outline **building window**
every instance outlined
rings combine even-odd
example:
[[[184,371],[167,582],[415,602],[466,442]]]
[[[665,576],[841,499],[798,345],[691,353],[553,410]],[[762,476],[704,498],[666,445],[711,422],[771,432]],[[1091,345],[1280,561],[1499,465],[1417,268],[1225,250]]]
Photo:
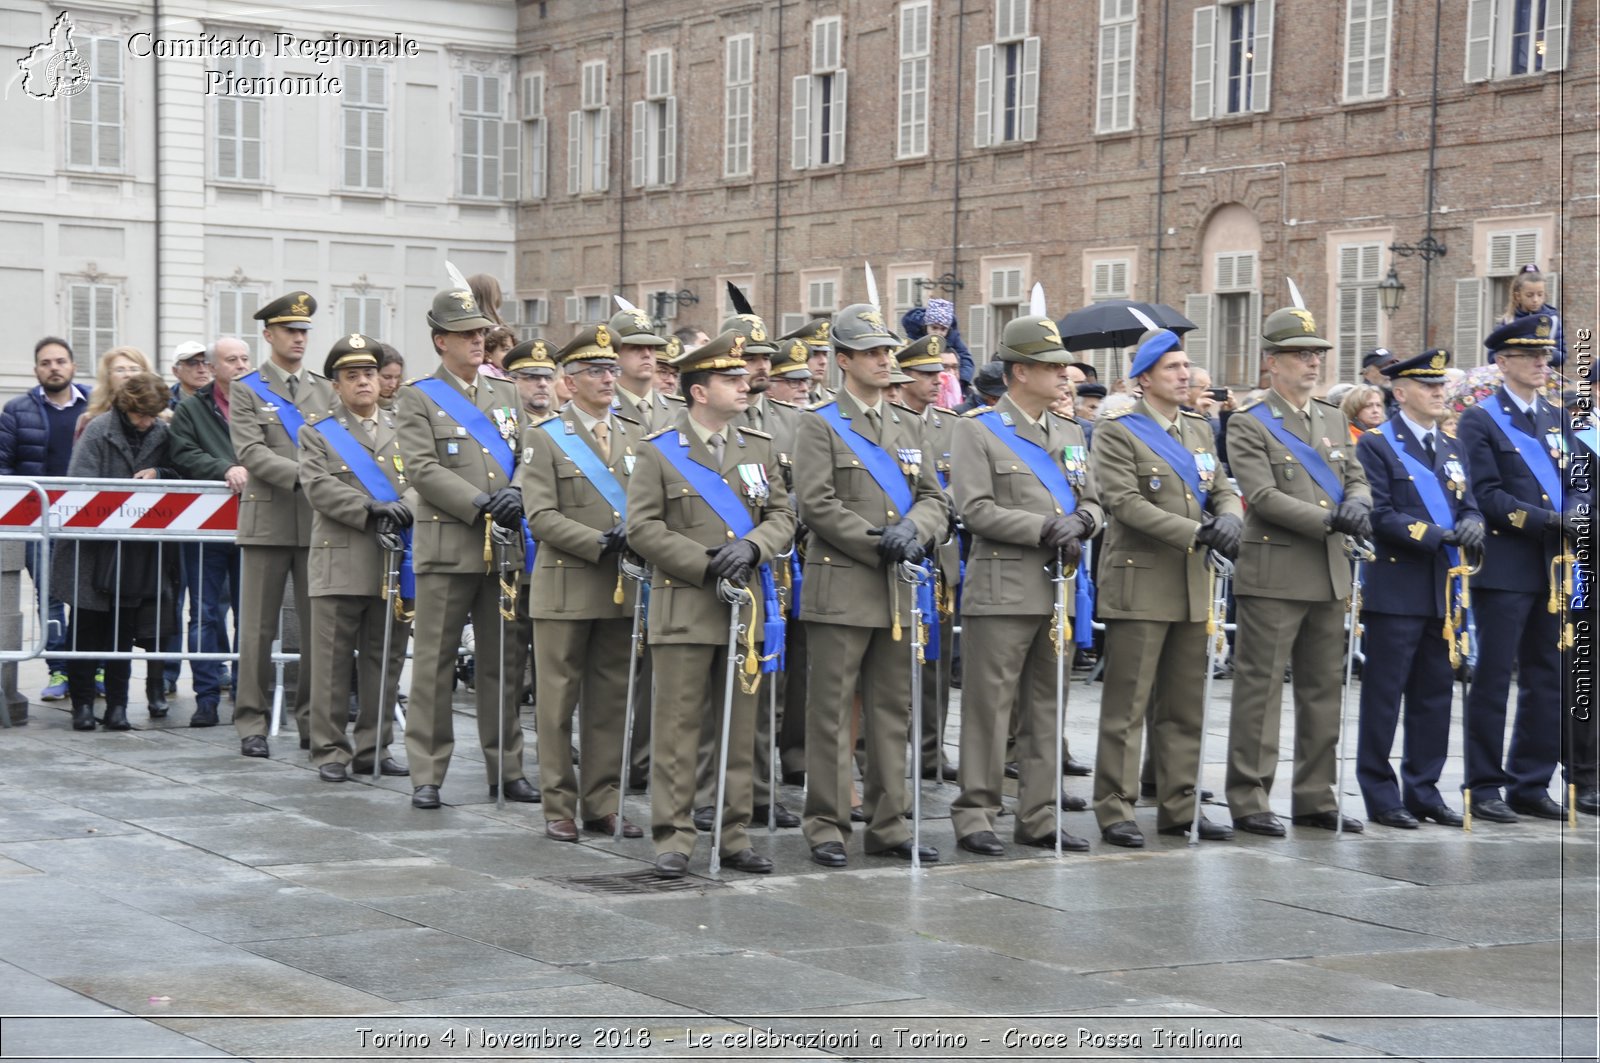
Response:
[[[1487,256],[1483,276],[1462,277],[1456,281],[1456,303],[1453,327],[1457,365],[1465,370],[1485,364],[1487,357],[1482,341],[1494,323],[1507,312],[1512,282],[1525,265],[1539,263],[1543,249],[1541,231],[1537,229],[1509,229],[1487,232],[1486,237]],[[1559,277],[1553,273],[1544,273],[1547,306],[1559,306]]]
[[[747,303],[753,304],[752,299],[755,283],[754,274],[718,276],[715,280],[714,289],[717,293],[717,322],[725,321],[737,313],[729,298],[727,289],[730,284],[740,291]]]
[[[70,284],[68,288],[69,320],[69,340],[74,351],[87,352],[91,355],[90,365],[97,364],[100,354],[116,345],[117,327],[116,314],[119,292],[114,284],[88,282]]]
[[[259,306],[261,298],[261,290],[253,288],[230,286],[216,290],[214,321],[216,335],[238,337],[249,349],[252,357],[256,356],[261,325],[252,319]]]
[[[975,147],[1036,140],[1039,87],[1040,39],[1029,35],[1029,0],[997,0],[995,43],[978,46],[976,54],[975,109]]]
[[[646,58],[645,98],[633,104],[633,135],[632,187],[659,187],[672,184],[675,180],[676,162],[676,99],[673,94],[673,52],[664,49],[647,52]]]
[[[725,152],[723,173],[725,177],[748,176],[751,172],[752,119],[753,111],[753,36],[748,33],[728,38],[726,45],[725,76]]]
[[[835,16],[815,20],[812,24],[812,72],[793,79],[793,120],[792,165],[798,170],[842,164],[844,158],[847,90],[847,71],[842,67],[841,52],[842,18]]]
[[[1392,0],[1348,0],[1346,23],[1344,98],[1346,102],[1386,97],[1389,90],[1389,55]]]
[[[387,331],[385,319],[385,301],[382,295],[369,291],[342,292],[339,298],[341,328],[345,334],[359,333],[380,338]]]
[[[263,139],[264,101],[255,97],[218,95],[214,100],[213,161],[213,177],[221,181],[260,182],[264,180]],[[241,56],[221,61],[222,72],[241,78],[260,78],[265,76],[265,64],[260,58]]]
[[[518,342],[541,338],[549,319],[549,305],[547,293],[541,292],[535,295],[526,296],[515,302],[519,309],[518,326]]]
[[[1193,17],[1194,32],[1192,58],[1192,117],[1198,120],[1240,113],[1263,112],[1269,110],[1273,17],[1273,0],[1240,0],[1228,3],[1196,8]]]
[[[841,284],[841,276],[839,270],[805,271],[800,277],[802,305],[808,319],[832,316],[839,309],[838,294]]]
[[[1091,302],[1115,299],[1127,299],[1131,297],[1130,277],[1132,264],[1130,259],[1124,258],[1094,259],[1089,265]],[[1082,359],[1095,366],[1103,379],[1109,379],[1123,370],[1120,348],[1097,348],[1083,352]]]
[[[606,103],[607,81],[605,60],[593,60],[581,64],[581,109],[569,112],[568,137],[568,190],[571,195],[604,192],[609,187],[609,125],[610,109]]]
[[[524,154],[523,198],[530,200],[543,199],[547,193],[548,128],[545,116],[544,98],[545,78],[542,71],[522,76],[522,92],[521,96],[523,127],[522,145]]]
[[[605,322],[610,317],[611,299],[602,289],[579,289],[565,299],[565,316],[568,324],[577,325]]]
[[[1184,313],[1197,327],[1185,336],[1185,348],[1194,363],[1209,368],[1218,387],[1253,388],[1257,386],[1259,370],[1258,326],[1260,321],[1260,294],[1258,288],[1258,257],[1256,251],[1218,253],[1213,260],[1213,292],[1186,296]]]
[[[928,112],[931,53],[931,0],[913,0],[900,7],[898,114],[897,158],[923,157],[928,151]]]
[[[388,115],[387,68],[379,64],[346,63],[344,69],[344,90],[342,96],[343,148],[343,184],[346,189],[365,191],[383,191],[386,185],[387,119]]]
[[[1375,243],[1341,244],[1338,251],[1338,300],[1336,365],[1324,369],[1333,381],[1355,380],[1358,375],[1363,354],[1381,344],[1378,283],[1383,262],[1383,244]]]
[[[519,132],[516,123],[504,121],[505,104],[500,76],[468,73],[460,77],[460,195],[469,198],[498,199],[517,199],[520,181]]]
[[[1531,75],[1565,69],[1566,61],[1570,0],[1468,0],[1466,40],[1466,81],[1471,82]]]
[[[925,293],[933,289],[930,279],[932,272],[932,262],[915,264],[891,265],[888,269],[889,282],[893,291],[893,309],[897,317],[901,316],[912,308],[925,303]]]
[[[1136,0],[1101,0],[1098,62],[1096,133],[1107,133],[1131,130],[1134,126],[1133,107],[1137,13]]]
[[[68,98],[68,164],[71,169],[117,172],[124,170],[123,131],[123,91],[122,42],[116,38],[93,37],[77,37],[77,47],[89,73],[89,83],[86,89]]]
[[[988,282],[983,294],[985,302],[969,306],[963,324],[963,337],[976,362],[981,364],[990,358],[1007,324],[1022,314],[1022,304],[1028,281],[1029,261],[1027,255],[1007,258],[982,259],[980,263],[980,275]]]

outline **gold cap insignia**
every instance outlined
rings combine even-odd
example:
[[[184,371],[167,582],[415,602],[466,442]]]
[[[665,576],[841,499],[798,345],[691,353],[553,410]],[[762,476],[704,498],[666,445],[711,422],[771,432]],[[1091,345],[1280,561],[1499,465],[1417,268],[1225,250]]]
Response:
[[[534,341],[529,352],[537,358],[543,359],[548,357],[548,350],[546,342],[542,340]]]
[[[682,344],[678,337],[672,336],[668,341],[663,351],[663,356],[669,360],[677,358],[682,352]]]
[[[1041,323],[1041,327],[1045,334],[1046,338],[1058,345],[1062,345],[1062,340],[1057,323],[1052,319],[1046,318]]]
[[[604,348],[610,346],[611,342],[611,337],[609,332],[605,325],[596,326],[595,342],[597,346]]]
[[[1537,338],[1545,339],[1551,337],[1552,331],[1547,318],[1541,318],[1540,324],[1537,326],[1535,334]]]
[[[1314,318],[1310,311],[1297,308],[1293,308],[1288,311],[1300,321],[1304,332],[1308,334],[1316,334],[1316,326]]]
[[[457,291],[452,293],[459,301],[462,310],[471,311],[475,309],[475,304],[470,291]]]
[[[631,320],[639,331],[647,332],[651,330],[652,324],[649,318],[641,311],[635,311],[631,316]]]
[[[366,345],[364,338],[359,334],[352,334],[349,336],[348,341],[349,346],[356,349],[363,349]]]
[[[292,304],[289,313],[297,315],[306,315],[310,313],[306,300],[306,295],[302,292]]]
[[[745,341],[745,337],[741,334],[735,334],[732,340],[731,349],[731,354],[735,357],[742,357]]]
[[[942,352],[942,342],[940,336],[933,335],[928,337],[927,350],[930,355],[940,355]]]
[[[827,341],[829,338],[830,326],[830,322],[826,321],[822,321],[817,327],[815,331],[815,338],[820,341]]]
[[[1431,360],[1431,368],[1435,370],[1444,370],[1449,359],[1449,355],[1447,351],[1441,350],[1435,353]]]
[[[876,311],[869,310],[859,313],[860,318],[868,322],[880,330],[887,331],[881,315]]]

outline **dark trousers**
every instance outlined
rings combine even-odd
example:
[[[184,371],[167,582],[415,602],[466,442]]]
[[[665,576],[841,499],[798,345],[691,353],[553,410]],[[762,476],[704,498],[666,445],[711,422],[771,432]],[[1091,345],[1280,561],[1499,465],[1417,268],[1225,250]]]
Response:
[[[229,609],[237,619],[239,599],[239,552],[236,546],[226,543],[187,543],[183,548],[185,588],[189,603],[188,649],[192,652],[223,653],[236,651],[236,639],[229,637],[227,623]],[[229,685],[227,663],[219,661],[199,661],[192,664],[192,680],[197,705],[217,706],[223,685]],[[168,678],[177,674],[169,670]]]
[[[1403,806],[1411,810],[1443,804],[1437,785],[1447,756],[1452,696],[1452,670],[1440,618],[1362,613],[1367,645],[1377,651],[1367,655],[1361,688],[1358,731],[1357,776],[1369,817]],[[1390,757],[1404,699],[1404,736],[1399,785],[1390,762]]]
[[[127,652],[132,650],[137,620],[137,608],[128,608],[118,611],[85,609],[80,607],[73,610],[77,650]],[[67,663],[69,694],[74,705],[92,705],[96,697],[95,674],[99,665],[94,659],[73,659]],[[125,658],[104,661],[106,707],[127,707],[131,662]]]
[[[34,586],[36,599],[41,617],[48,626],[46,633],[46,660],[50,673],[67,672],[66,662],[58,658],[50,658],[48,652],[67,649],[70,639],[67,608],[64,601],[52,595],[47,603],[43,601],[38,580],[41,568],[39,543],[29,543],[26,548],[25,565]],[[50,560],[47,556],[42,567],[48,569]]]
[[[1478,659],[1465,710],[1465,786],[1475,802],[1507,796],[1511,800],[1531,800],[1546,793],[1558,760],[1560,741],[1559,615],[1547,612],[1547,591],[1519,592],[1473,588],[1473,610],[1478,638]],[[1509,688],[1514,664],[1518,679],[1518,698],[1509,752],[1502,758]]]
[[[1596,789],[1600,784],[1600,750],[1597,746],[1597,724],[1594,700],[1594,676],[1592,667],[1569,649],[1564,656],[1562,672],[1566,687],[1562,718],[1562,738],[1560,756],[1566,782],[1575,786],[1580,794]],[[1584,620],[1575,609],[1566,619],[1574,626]],[[1592,626],[1589,633],[1579,632],[1579,637],[1592,637]]]

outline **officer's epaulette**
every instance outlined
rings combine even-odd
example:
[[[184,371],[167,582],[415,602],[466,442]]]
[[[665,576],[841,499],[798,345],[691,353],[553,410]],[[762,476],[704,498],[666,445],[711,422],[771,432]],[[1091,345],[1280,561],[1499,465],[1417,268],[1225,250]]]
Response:
[[[966,418],[973,418],[991,410],[994,407],[984,406],[979,406],[967,411],[959,416]]]
[[[686,401],[683,396],[674,394],[663,394],[662,396],[665,400],[685,405]]]
[[[889,404],[894,407],[904,411],[910,414],[914,417],[918,416],[917,412],[902,402],[891,400]]]
[[[793,409],[801,409],[802,407],[798,404],[784,400],[779,400],[769,396],[767,401],[777,405]]]
[[[1340,410],[1340,406],[1338,403],[1330,402],[1325,398],[1313,396],[1314,401],[1322,404],[1336,410]]]
[[[1235,412],[1242,412],[1249,409],[1263,401],[1264,401],[1265,395],[1259,395],[1247,399],[1235,407]]]
[[[771,441],[772,437],[769,433],[749,427],[739,426],[738,431],[743,434]]]
[[[1133,412],[1133,407],[1124,407],[1108,412],[1101,412],[1098,416],[1097,420],[1114,420]]]
[[[1199,420],[1205,423],[1209,424],[1209,418],[1202,414],[1194,410],[1180,409],[1180,414]]]
[[[630,417],[614,407],[612,410],[612,417],[618,420],[637,426],[642,426],[643,422],[639,421],[636,417]]]
[[[936,411],[954,416],[959,416],[956,410],[935,404],[932,408]]]
[[[804,409],[811,411],[817,410],[834,403],[837,399],[827,399],[809,405]]]
[[[644,440],[652,440],[669,433],[677,431],[676,426],[670,426],[658,430],[645,436]]]
[[[403,382],[403,386],[407,386],[414,385],[418,383],[432,378],[431,375],[419,375],[419,376],[408,379]]]

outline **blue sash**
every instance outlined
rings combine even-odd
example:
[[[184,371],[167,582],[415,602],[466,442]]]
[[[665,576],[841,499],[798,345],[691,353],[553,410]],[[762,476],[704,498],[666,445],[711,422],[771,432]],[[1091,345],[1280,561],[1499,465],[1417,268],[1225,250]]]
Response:
[[[1384,438],[1397,456],[1419,492],[1432,523],[1448,530],[1455,527],[1454,514],[1435,471],[1429,468],[1405,450],[1396,436],[1392,420],[1374,430]],[[1458,548],[1447,545],[1446,551],[1450,566],[1454,567],[1460,564]]]
[[[1555,464],[1543,446],[1539,442],[1512,423],[1509,416],[1502,407],[1498,395],[1478,404],[1514,445],[1526,467],[1539,483],[1542,490],[1551,501],[1553,508],[1560,510],[1563,494],[1559,476]]]
[[[1178,476],[1187,484],[1197,499],[1202,510],[1207,504],[1208,492],[1202,488],[1194,455],[1149,417],[1138,413],[1128,413],[1117,418],[1115,422],[1124,425],[1136,437],[1170,465]]]
[[[312,425],[332,447],[370,496],[381,502],[400,501],[400,496],[378,462],[367,448],[358,442],[337,418],[329,416]],[[401,598],[415,600],[415,579],[413,567],[412,528],[397,529],[404,546],[399,573]]]
[[[451,419],[464,428],[485,449],[501,468],[509,485],[512,479],[515,462],[515,454],[490,417],[442,379],[431,377],[415,381],[413,385],[434,401]],[[521,524],[525,551],[524,573],[532,573],[535,562],[536,548],[524,517]]]
[[[1081,648],[1092,648],[1094,638],[1092,627],[1097,592],[1092,575],[1092,544],[1085,540],[1075,582],[1075,614],[1078,622],[1073,625],[1074,643]]]
[[[1344,494],[1342,483],[1335,475],[1321,454],[1310,445],[1291,433],[1283,426],[1282,419],[1272,412],[1268,403],[1263,401],[1252,406],[1246,411],[1263,424],[1269,431],[1304,467],[1313,480],[1328,495],[1335,505],[1342,502]]]
[[[279,419],[297,450],[299,446],[299,433],[306,423],[304,417],[294,404],[276,392],[268,385],[260,371],[254,371],[239,379],[267,403],[276,405]]]
[[[901,517],[907,517],[914,503],[912,491],[898,462],[879,446],[858,433],[842,415],[835,400],[819,407],[814,411],[828,423],[860,461],[863,467],[899,510]]]
[[[1053,497],[1064,515],[1072,513],[1077,507],[1075,495],[1065,475],[1048,451],[1019,435],[1011,425],[1006,425],[998,413],[992,409],[974,417],[1023,462]]]
[[[692,459],[687,444],[678,442],[682,434],[669,431],[648,440],[688,482],[735,536],[742,538],[750,533],[755,526],[738,497],[718,473]],[[763,562],[757,569],[763,603],[762,660],[759,667],[762,672],[779,672],[785,668],[785,620],[770,565]]]
[[[578,468],[620,517],[626,515],[626,492],[613,473],[593,450],[575,434],[566,433],[562,418],[555,417],[547,420],[539,426],[550,436],[557,446]]]

